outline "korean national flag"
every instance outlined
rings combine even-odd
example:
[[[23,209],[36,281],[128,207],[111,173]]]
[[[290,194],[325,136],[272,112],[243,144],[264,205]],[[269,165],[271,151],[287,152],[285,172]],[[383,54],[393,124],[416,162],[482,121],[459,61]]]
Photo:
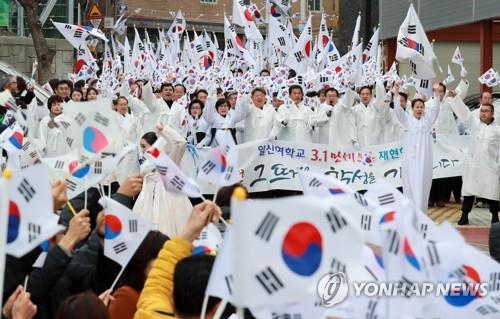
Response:
[[[364,245],[361,234],[353,225],[347,213],[350,207],[333,199],[320,200],[316,197],[298,196],[281,199],[244,201],[233,203],[233,230],[239,237],[233,248],[235,303],[240,306],[255,307],[284,304],[294,302],[314,303],[317,299],[317,286],[320,278],[329,273],[344,272],[347,276],[348,282],[352,280],[367,280],[369,276],[360,261],[362,257]]]
[[[44,241],[65,228],[58,224],[58,218],[53,212],[53,204],[50,184],[48,177],[48,170],[46,166],[40,164],[13,173],[12,179],[8,181],[9,194],[8,213],[8,221],[7,242],[6,250],[7,254],[20,258],[42,243]]]
[[[24,134],[22,128],[16,123],[15,123],[5,129],[0,135],[0,147],[6,150],[10,154],[17,155],[23,153],[23,146]]]
[[[146,221],[126,207],[108,197],[103,197],[99,200],[99,204],[104,207],[105,215],[104,255],[120,264],[123,268],[126,266],[146,236],[152,228],[151,224]]]

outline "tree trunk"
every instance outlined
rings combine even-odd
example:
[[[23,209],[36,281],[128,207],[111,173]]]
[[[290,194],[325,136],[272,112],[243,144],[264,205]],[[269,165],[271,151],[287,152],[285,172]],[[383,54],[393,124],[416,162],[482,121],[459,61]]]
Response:
[[[42,26],[39,21],[39,17],[37,12],[38,6],[38,0],[18,0],[22,7],[23,7],[26,14],[27,22],[30,31],[37,57],[38,65],[38,82],[42,85],[50,79],[52,61],[57,51],[49,48],[46,40],[43,34]]]

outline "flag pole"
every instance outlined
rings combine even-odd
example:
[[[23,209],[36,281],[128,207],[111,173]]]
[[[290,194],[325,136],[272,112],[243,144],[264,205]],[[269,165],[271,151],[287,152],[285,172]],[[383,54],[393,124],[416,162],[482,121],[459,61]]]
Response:
[[[118,281],[123,273],[125,269],[126,268],[122,266],[120,271],[112,284],[109,290],[110,290],[110,293],[113,292],[114,287],[115,287],[118,282]]]
[[[209,296],[206,294],[205,294],[202,306],[200,317],[200,319],[205,319],[207,307],[208,306],[208,302]]]
[[[219,216],[219,219],[224,223],[226,227],[229,227],[229,223],[221,216]],[[199,198],[203,200],[203,201],[207,201],[207,200],[201,193]]]
[[[224,310],[225,310],[227,303],[228,303],[226,299],[223,299],[219,304],[217,309],[215,313],[213,318],[216,319],[220,319]]]

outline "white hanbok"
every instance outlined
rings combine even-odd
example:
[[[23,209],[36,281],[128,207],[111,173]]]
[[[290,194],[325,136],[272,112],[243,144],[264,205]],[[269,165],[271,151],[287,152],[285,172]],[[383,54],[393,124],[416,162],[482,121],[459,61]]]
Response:
[[[357,145],[357,136],[355,118],[353,112],[352,105],[354,100],[355,92],[349,89],[342,98],[340,98],[334,106],[328,105],[325,103],[321,104],[316,110],[312,120],[313,125],[319,130],[319,143],[331,145],[335,145],[335,147],[350,148]]]
[[[355,116],[357,131],[357,139],[359,144],[362,148],[367,146],[383,144],[384,140],[384,128],[385,128],[390,116],[389,109],[385,102],[385,89],[379,79],[376,84],[375,98],[373,98],[367,106],[362,103],[360,103],[354,106],[353,111]]]
[[[261,108],[256,107],[250,100],[250,96],[246,95],[238,98],[236,109],[232,112],[233,120],[238,123],[243,122],[244,131],[242,141],[238,140],[239,143],[242,143],[276,136],[279,129],[276,125],[276,112],[271,105],[266,104]]]
[[[171,238],[179,235],[185,226],[192,210],[192,206],[187,196],[166,191],[160,176],[152,162],[146,160],[141,166],[141,171],[144,177],[142,190],[137,199],[133,208],[133,211],[150,222],[154,228],[167,235]],[[158,133],[159,137],[154,146],[166,152],[175,163],[179,165],[186,149],[186,141],[174,130],[167,126],[165,126],[162,132]]]
[[[458,96],[452,100],[451,105],[455,113],[464,123],[466,127],[470,130],[473,140],[467,154],[462,177],[463,177],[462,196],[476,196],[497,201],[500,199],[500,126],[493,121],[489,125],[481,121],[478,115],[475,116]]]
[[[402,166],[402,179],[403,191],[406,197],[412,199],[415,206],[425,212],[427,209],[431,186],[432,182],[433,148],[432,127],[439,113],[440,103],[438,98],[434,98],[435,103],[434,107],[426,110],[420,120],[415,118],[413,114],[409,114],[404,111],[400,105],[399,95],[395,95],[394,100],[394,110],[399,120],[404,126],[406,130],[403,147]]]
[[[234,111],[230,111],[224,116],[220,115],[215,108],[216,100],[214,97],[209,97],[206,103],[201,117],[205,120],[208,127],[205,139],[199,143],[199,146],[211,146],[212,143],[213,145],[214,137],[212,134],[212,129],[219,130],[230,130],[234,132],[236,123],[234,116]]]
[[[142,130],[139,119],[135,116],[127,113],[124,115],[119,114],[121,113],[116,112],[116,117],[120,128],[121,136],[130,143],[139,144],[140,139],[142,135]],[[137,152],[132,152],[127,154],[120,164],[119,167],[117,176],[119,183],[122,183],[130,174],[139,173],[139,158]]]
[[[278,128],[277,138],[280,140],[298,143],[312,143],[312,121],[313,111],[302,102],[298,104],[296,104],[290,100],[288,102],[280,107],[276,115],[276,124]]]
[[[59,156],[64,155],[70,152],[70,148],[66,141],[65,136],[59,127],[49,128],[48,124],[51,120],[51,116],[46,116],[41,120],[39,128],[39,139],[43,148],[42,157],[55,157]]]
[[[171,127],[179,133],[181,132],[181,126],[182,120],[185,114],[185,108],[180,103],[173,101],[171,107],[162,97],[158,98],[154,95],[150,82],[144,86],[143,90],[144,102],[150,111],[151,112],[144,115],[144,125],[146,129],[151,130],[159,123],[162,123]]]

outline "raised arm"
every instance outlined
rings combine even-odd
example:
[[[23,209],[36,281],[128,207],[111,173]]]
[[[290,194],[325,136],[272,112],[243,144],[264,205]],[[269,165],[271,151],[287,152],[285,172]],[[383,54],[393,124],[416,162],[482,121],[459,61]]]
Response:
[[[153,92],[152,85],[151,87],[151,82],[148,82],[147,84],[143,86],[142,96],[143,96],[144,103],[149,110],[153,113],[157,112],[156,111],[156,97]]]
[[[235,109],[232,115],[232,126],[234,126],[239,122],[245,119],[248,113],[249,113],[251,100],[250,95],[246,94],[245,94],[238,97]]]
[[[215,107],[216,101],[216,97],[214,96],[209,96],[205,105],[203,109],[202,117],[203,117],[209,126],[211,126],[214,124],[216,117],[216,111]]]
[[[438,116],[440,110],[440,106],[441,102],[437,93],[434,93],[434,99],[433,97],[434,104],[432,108],[425,110],[427,111],[425,115],[425,117],[430,124],[433,124],[436,120]]]
[[[455,98],[449,100],[450,105],[453,111],[458,118],[463,122],[466,127],[470,129],[473,125],[474,121],[472,113],[462,100],[458,94],[457,96],[453,97]]]
[[[399,92],[400,85],[399,83],[395,83],[394,88],[394,95],[393,99],[394,103],[394,111],[396,115],[396,116],[403,126],[407,127],[408,125],[408,115],[405,111],[401,106]]]

